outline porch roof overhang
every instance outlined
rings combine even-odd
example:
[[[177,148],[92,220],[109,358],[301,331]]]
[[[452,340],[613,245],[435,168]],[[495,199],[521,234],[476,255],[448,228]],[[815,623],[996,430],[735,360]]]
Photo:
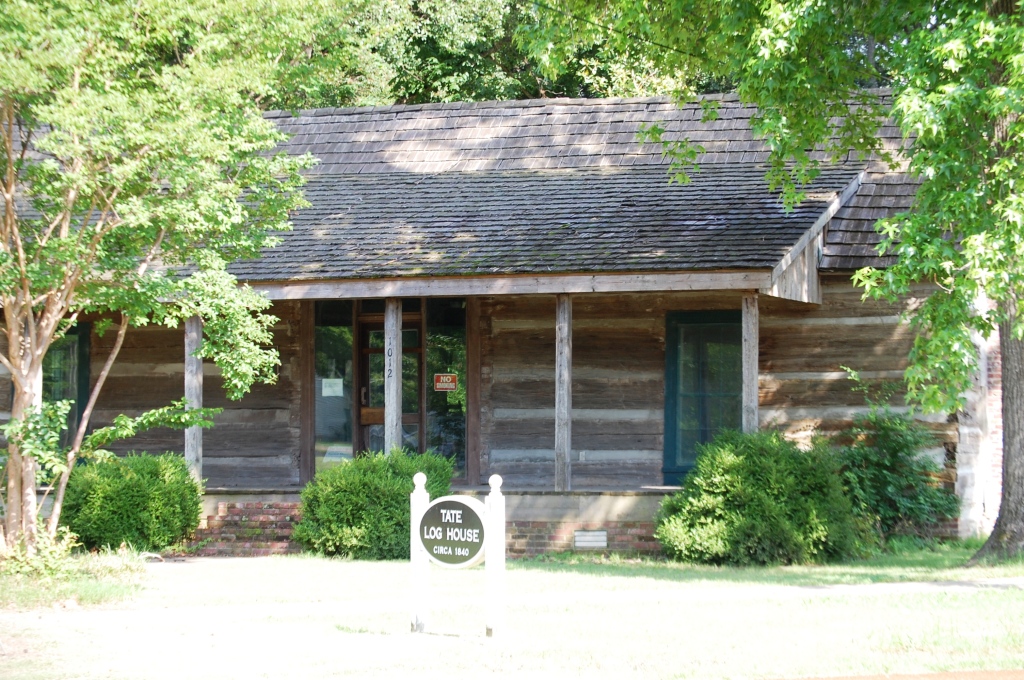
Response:
[[[764,166],[752,164],[708,168],[686,185],[670,184],[666,167],[620,170],[571,170],[519,173],[454,173],[447,175],[318,176],[309,191],[313,207],[294,216],[295,230],[284,235],[282,244],[255,261],[232,265],[235,275],[275,299],[317,299],[406,296],[443,296],[706,290],[748,290],[804,302],[818,302],[817,275],[823,229],[843,203],[857,192],[864,172],[853,164],[827,167],[806,191],[807,198],[791,210],[765,185]]]
[[[771,286],[773,271],[768,269],[751,271],[573,274],[551,275],[516,275],[378,278],[370,279],[342,279],[315,281],[252,281],[249,285],[274,300],[329,299],[397,297],[428,297],[555,294],[650,292],[657,291],[762,290]]]

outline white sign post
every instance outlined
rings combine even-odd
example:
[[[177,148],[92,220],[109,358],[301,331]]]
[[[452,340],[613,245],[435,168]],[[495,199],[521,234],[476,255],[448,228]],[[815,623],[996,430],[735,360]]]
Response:
[[[490,476],[489,483],[491,490],[486,499],[486,515],[488,522],[488,532],[486,536],[486,561],[485,565],[488,596],[488,606],[486,632],[488,637],[494,637],[504,629],[505,607],[505,553],[506,549],[505,536],[505,500],[500,490],[502,478],[497,474]]]
[[[491,475],[490,482],[491,491],[484,504],[470,496],[444,496],[431,502],[425,489],[426,477],[422,472],[414,476],[414,489],[410,498],[411,522],[411,600],[413,608],[411,627],[412,632],[424,632],[426,628],[429,566],[431,562],[445,568],[464,568],[474,566],[485,560],[485,574],[488,593],[487,634],[490,638],[503,627],[504,611],[505,537],[505,502],[500,490],[502,479],[497,475]]]
[[[428,580],[429,576],[428,569],[429,560],[425,549],[422,543],[417,537],[419,521],[429,503],[429,495],[425,488],[426,476],[423,472],[418,472],[414,477],[415,488],[410,497],[411,519],[411,561],[412,585],[411,602],[413,606],[411,625],[412,632],[424,632],[426,619]]]

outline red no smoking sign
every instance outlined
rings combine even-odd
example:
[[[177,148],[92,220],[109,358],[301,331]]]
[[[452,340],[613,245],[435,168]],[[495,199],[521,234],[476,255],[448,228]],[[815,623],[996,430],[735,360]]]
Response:
[[[457,374],[445,373],[440,374],[434,374],[434,391],[454,391],[457,389],[458,381]]]

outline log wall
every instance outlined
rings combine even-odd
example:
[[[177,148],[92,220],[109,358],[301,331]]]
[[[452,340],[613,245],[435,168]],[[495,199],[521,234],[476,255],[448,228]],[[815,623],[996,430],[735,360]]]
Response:
[[[661,484],[664,432],[665,313],[674,309],[739,309],[740,297],[738,293],[684,293],[612,295],[581,295],[573,296],[571,488],[625,489]],[[509,489],[554,488],[555,296],[485,297],[481,302],[481,468],[486,476],[501,473]]]
[[[808,439],[813,433],[834,434],[850,426],[854,415],[868,411],[862,394],[850,391],[852,386],[844,367],[858,371],[865,383],[874,387],[901,381],[914,336],[912,329],[899,321],[902,312],[919,304],[930,290],[922,285],[898,305],[876,300],[862,300],[862,291],[852,286],[847,276],[822,277],[822,305],[797,305],[765,296],[761,297],[759,401],[761,427],[778,427],[797,440]],[[955,416],[918,417],[941,436],[944,448],[955,449],[956,437]],[[896,391],[895,396],[899,403],[904,392]]]
[[[665,316],[668,311],[740,309],[740,292],[618,295],[577,295],[573,297],[572,489],[619,489],[661,485],[664,436]],[[867,411],[862,394],[854,392],[843,366],[858,370],[866,383],[877,386],[901,378],[913,338],[910,328],[898,322],[900,313],[927,292],[923,288],[899,305],[863,300],[846,277],[822,278],[822,305],[806,305],[760,295],[759,412],[761,426],[781,428],[790,438],[806,442],[815,433],[835,434],[850,426],[855,415]],[[487,297],[481,300],[481,478],[497,472],[511,489],[554,488],[555,296]],[[940,461],[954,459],[957,441],[956,417],[922,417],[941,442],[930,452]]]
[[[580,294],[573,297],[572,488],[631,489],[660,485],[664,435],[665,314],[674,310],[740,309],[741,292],[716,293]],[[863,300],[845,277],[822,277],[822,305],[808,305],[760,296],[759,414],[761,427],[778,427],[794,439],[806,441],[815,433],[835,434],[850,425],[855,414],[866,411],[862,396],[852,391],[843,366],[854,368],[871,384],[900,380],[913,337],[909,328],[899,323],[899,314],[928,292],[923,287],[901,305]],[[552,489],[554,472],[555,300],[553,295],[479,297],[480,379],[480,473],[478,482],[497,472],[505,478],[506,489]],[[211,488],[285,489],[299,486],[300,417],[299,302],[278,302],[272,311],[281,319],[273,331],[282,362],[277,385],[257,387],[239,402],[226,401],[215,367],[206,362],[205,405],[226,408],[204,435],[204,474]],[[153,327],[131,330],[94,414],[93,426],[105,425],[118,413],[136,414],[181,398],[183,391],[183,330]],[[159,429],[113,446],[116,451],[183,451],[183,432]],[[950,465],[958,454],[958,417],[927,417],[926,422],[941,438],[932,455]],[[97,374],[115,335],[91,338],[93,379]],[[0,421],[10,416],[10,379],[0,371]],[[970,464],[972,485],[988,483],[989,471],[964,459],[960,465]]]
[[[282,489],[299,486],[300,391],[299,386],[299,302],[276,303],[270,312],[280,319],[273,329],[274,343],[280,354],[281,363],[277,383],[273,385],[257,385],[238,402],[226,399],[218,369],[208,360],[204,366],[204,406],[225,409],[215,420],[215,426],[203,432],[203,474],[209,488]],[[184,391],[184,330],[153,326],[129,331],[94,412],[93,427],[106,425],[119,413],[135,415],[182,398]],[[184,434],[181,430],[157,429],[111,445],[112,451],[184,452]],[[95,380],[116,336],[109,331],[102,338],[93,333],[91,340],[91,372]]]

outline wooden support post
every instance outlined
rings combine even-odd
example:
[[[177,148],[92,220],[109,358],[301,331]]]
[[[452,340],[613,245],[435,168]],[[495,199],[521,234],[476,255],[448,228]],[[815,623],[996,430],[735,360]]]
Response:
[[[187,409],[203,408],[203,360],[195,355],[202,341],[202,320],[197,316],[191,316],[185,322],[184,390]],[[201,483],[202,477],[202,428],[196,426],[185,429],[185,459],[190,472],[195,479]]]
[[[425,488],[427,479],[425,473],[419,472],[414,475],[414,490],[410,496],[410,548],[411,586],[410,601],[412,605],[411,632],[426,632],[427,610],[429,606],[429,558],[423,546],[423,542],[417,534],[420,522],[430,502],[429,494]],[[486,531],[483,539],[487,541]]]
[[[759,416],[758,412],[759,400],[759,319],[758,296],[755,292],[743,295],[741,320],[742,330],[742,432],[755,432],[759,427]]]
[[[403,442],[402,433],[402,300],[398,298],[387,298],[385,306],[385,336],[384,351],[385,355],[384,378],[384,404],[385,408],[384,439],[385,454],[390,454],[393,449],[402,447]]]
[[[572,328],[572,306],[571,295],[560,294],[556,296],[556,364],[555,389],[555,491],[569,491],[571,487],[570,455],[571,451],[571,418],[572,402],[571,398]]]

